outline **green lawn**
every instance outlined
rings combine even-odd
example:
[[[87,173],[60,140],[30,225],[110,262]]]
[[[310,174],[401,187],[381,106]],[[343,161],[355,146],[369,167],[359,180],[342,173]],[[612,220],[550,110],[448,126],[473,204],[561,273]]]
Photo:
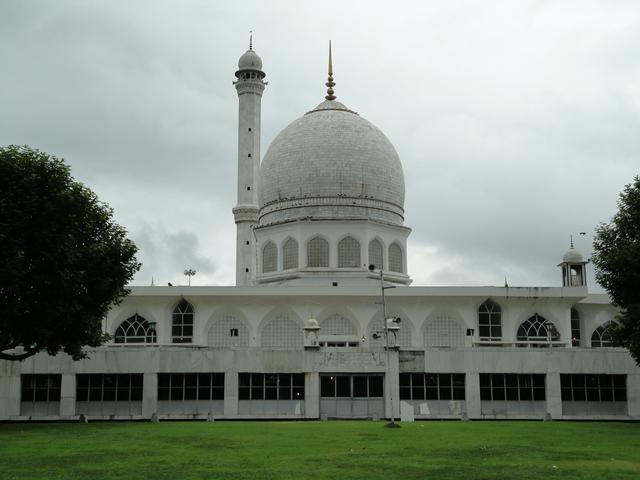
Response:
[[[405,424],[399,429],[383,429],[383,423],[366,421],[332,421],[328,422],[193,422],[54,424],[0,424],[0,476],[1,480],[34,479],[117,479],[122,480],[145,479],[329,479],[501,479],[640,479],[640,424],[620,423],[520,422],[421,422]]]

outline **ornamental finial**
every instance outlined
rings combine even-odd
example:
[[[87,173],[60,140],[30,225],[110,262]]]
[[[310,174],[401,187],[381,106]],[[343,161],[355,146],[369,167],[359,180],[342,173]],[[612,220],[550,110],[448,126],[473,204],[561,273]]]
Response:
[[[252,31],[250,31],[250,35],[249,50],[252,50]]]
[[[570,248],[573,249],[574,249],[573,235],[571,233],[570,238]]]
[[[327,88],[327,94],[325,97],[326,100],[332,101],[336,99],[333,88],[335,84],[333,80],[332,59],[332,54],[331,41],[329,41],[329,52],[328,75],[328,80],[326,84]]]

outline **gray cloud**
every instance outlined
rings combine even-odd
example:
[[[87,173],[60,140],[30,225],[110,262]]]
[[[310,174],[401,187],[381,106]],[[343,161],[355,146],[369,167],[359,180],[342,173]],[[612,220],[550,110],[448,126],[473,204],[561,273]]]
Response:
[[[317,2],[244,2],[241,8],[230,2],[97,2],[75,1],[37,2],[13,0],[0,3],[0,64],[3,70],[0,94],[0,144],[29,144],[66,158],[76,175],[110,204],[138,243],[145,265],[135,281],[146,285],[152,275],[177,282],[189,262],[199,271],[196,283],[226,284],[233,283],[235,232],[231,210],[235,202],[237,98],[231,83],[238,58],[247,47],[247,30],[255,30],[254,46],[262,58],[269,83],[263,99],[263,151],[282,128],[322,100],[326,71],[326,43],[333,39],[337,98],[379,127],[396,146],[406,171],[406,223],[414,230],[409,241],[409,268],[415,284],[502,284],[506,274],[510,284],[559,284],[557,264],[568,245],[569,234],[586,231],[588,236],[575,238],[578,247],[589,257],[593,228],[613,215],[618,192],[639,173],[640,135],[640,13],[635,2],[576,1],[560,2],[403,2],[399,4],[353,1],[334,9]]]

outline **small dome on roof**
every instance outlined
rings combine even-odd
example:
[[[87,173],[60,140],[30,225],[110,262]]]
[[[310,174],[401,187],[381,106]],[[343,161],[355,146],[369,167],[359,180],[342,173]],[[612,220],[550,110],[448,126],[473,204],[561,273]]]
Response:
[[[238,62],[238,70],[255,70],[262,71],[262,61],[260,57],[256,52],[249,48],[240,58]]]
[[[310,317],[309,319],[305,321],[305,327],[304,325],[305,330],[317,330],[321,329],[317,321],[314,317]]]
[[[583,257],[581,253],[579,251],[572,247],[564,254],[563,258],[563,262],[570,263],[582,263],[583,261]]]

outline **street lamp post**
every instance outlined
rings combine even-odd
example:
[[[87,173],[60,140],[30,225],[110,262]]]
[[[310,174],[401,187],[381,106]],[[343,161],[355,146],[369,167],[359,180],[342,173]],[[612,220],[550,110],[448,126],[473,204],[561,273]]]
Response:
[[[386,374],[389,386],[390,409],[391,413],[391,421],[385,425],[386,427],[399,428],[399,424],[395,423],[393,393],[393,388],[391,385],[390,360],[389,328],[387,317],[385,290],[395,288],[395,286],[384,286],[383,271],[380,267],[380,283],[383,314],[384,331],[383,332],[385,338],[386,358]],[[374,264],[369,265],[369,269],[372,273],[376,269]]]
[[[191,277],[195,275],[196,273],[195,269],[189,268],[185,270],[184,271],[184,275],[188,277],[188,285],[191,286]]]

